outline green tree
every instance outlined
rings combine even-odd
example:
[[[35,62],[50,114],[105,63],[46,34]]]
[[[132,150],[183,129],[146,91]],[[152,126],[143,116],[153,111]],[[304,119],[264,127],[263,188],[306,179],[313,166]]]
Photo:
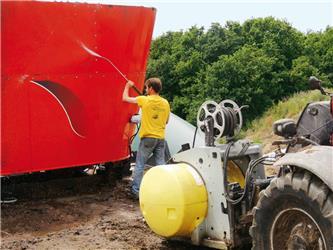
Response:
[[[290,71],[290,76],[292,81],[297,88],[293,91],[300,90],[304,90],[308,89],[306,84],[305,84],[308,80],[309,76],[319,76],[319,71],[316,67],[311,64],[311,60],[306,56],[301,56],[294,60],[293,61],[292,69]]]
[[[333,82],[333,28],[329,27],[323,32],[312,32],[305,34],[298,31],[285,21],[269,17],[246,20],[242,25],[237,22],[227,22],[225,26],[215,23],[205,32],[204,28],[195,26],[184,32],[169,32],[155,39],[152,43],[147,71],[147,77],[156,76],[161,77],[163,84],[163,95],[170,101],[173,112],[195,124],[198,107],[207,99],[212,99],[219,102],[224,99],[231,99],[242,105],[247,104],[251,107],[244,112],[247,118],[252,119],[262,113],[274,103],[296,92],[307,88],[307,80],[310,75],[316,75],[326,82]]]
[[[274,19],[273,17],[269,17],[265,18],[261,18],[251,19],[247,21],[243,25],[243,33],[246,44],[254,46],[258,48],[262,48],[269,56],[275,57],[279,59],[278,63],[275,68],[278,70],[282,68],[283,69],[290,69],[292,65],[292,60],[298,57],[302,54],[304,37],[302,33],[293,28],[288,22]]]
[[[319,32],[311,33],[307,34],[306,39],[304,43],[304,55],[308,57],[311,63],[314,67],[318,68],[320,76],[324,81],[328,83],[333,84],[333,27],[329,27],[323,32]]]
[[[272,85],[272,79],[274,76],[272,70],[276,59],[268,57],[265,53],[263,49],[259,49],[255,47],[246,45],[232,55],[229,56],[225,55],[221,56],[218,61],[213,64],[208,68],[206,78],[206,83],[204,87],[204,95],[208,99],[212,99],[220,102],[224,99],[231,99],[242,105],[250,105],[250,108],[245,112],[248,118],[254,118],[257,114],[262,112],[272,104],[272,96],[275,96],[275,89]]]

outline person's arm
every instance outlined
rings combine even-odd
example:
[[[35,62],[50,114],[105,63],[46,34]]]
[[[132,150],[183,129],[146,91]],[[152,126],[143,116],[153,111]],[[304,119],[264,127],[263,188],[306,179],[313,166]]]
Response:
[[[137,103],[136,97],[130,97],[129,94],[129,90],[133,85],[134,87],[134,83],[133,82],[129,80],[126,84],[123,92],[122,99],[124,101],[130,103]]]

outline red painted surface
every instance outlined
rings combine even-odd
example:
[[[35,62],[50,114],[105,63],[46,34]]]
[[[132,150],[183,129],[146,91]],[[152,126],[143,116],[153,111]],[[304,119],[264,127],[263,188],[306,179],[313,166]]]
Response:
[[[155,17],[155,9],[150,8],[79,3],[31,2],[1,2],[1,48],[2,52],[1,59],[1,175],[7,175],[122,160],[128,157],[128,140],[135,130],[128,122],[131,114],[137,112],[137,106],[122,102],[122,93],[125,81],[107,60],[93,54],[96,53],[109,59],[118,67],[120,71],[135,82],[138,88],[142,90]]]

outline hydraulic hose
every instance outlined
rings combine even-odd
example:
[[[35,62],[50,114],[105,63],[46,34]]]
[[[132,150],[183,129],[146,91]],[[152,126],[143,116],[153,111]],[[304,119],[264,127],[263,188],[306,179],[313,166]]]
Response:
[[[224,191],[224,195],[227,201],[234,205],[235,205],[241,202],[247,196],[250,184],[251,184],[251,178],[253,171],[259,164],[264,162],[269,159],[271,158],[266,156],[257,159],[250,162],[246,172],[245,179],[245,184],[244,191],[242,195],[242,196],[237,199],[232,199],[229,194],[228,189],[228,184],[227,175],[228,177],[227,168],[227,164],[230,150],[233,144],[233,142],[229,142],[225,151],[223,158],[223,173]]]
[[[196,137],[197,133],[198,127],[196,127],[193,138],[192,148],[194,148],[195,144]]]
[[[133,141],[135,137],[138,133],[140,129],[140,123],[135,125],[137,126],[137,130],[129,139],[129,143],[128,147],[129,147],[130,156],[134,155],[133,154],[132,148],[131,146]]]

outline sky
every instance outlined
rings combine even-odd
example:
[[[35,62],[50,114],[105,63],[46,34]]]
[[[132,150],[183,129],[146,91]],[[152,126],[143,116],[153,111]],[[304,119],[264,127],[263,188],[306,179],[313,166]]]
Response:
[[[129,0],[98,0],[101,2],[110,4],[131,5],[151,7],[155,7],[157,12],[153,36],[155,38],[168,31],[185,31],[196,24],[198,28],[202,26],[207,30],[213,22],[218,22],[223,26],[228,21],[236,21],[242,23],[246,20],[252,18],[272,16],[279,19],[285,20],[290,23],[293,27],[305,33],[309,31],[324,31],[327,26],[333,26],[333,0],[218,0],[209,0],[205,1],[201,0],[181,0],[177,1],[173,0],[145,0],[141,1]],[[89,2],[96,2],[96,0],[86,1]]]

